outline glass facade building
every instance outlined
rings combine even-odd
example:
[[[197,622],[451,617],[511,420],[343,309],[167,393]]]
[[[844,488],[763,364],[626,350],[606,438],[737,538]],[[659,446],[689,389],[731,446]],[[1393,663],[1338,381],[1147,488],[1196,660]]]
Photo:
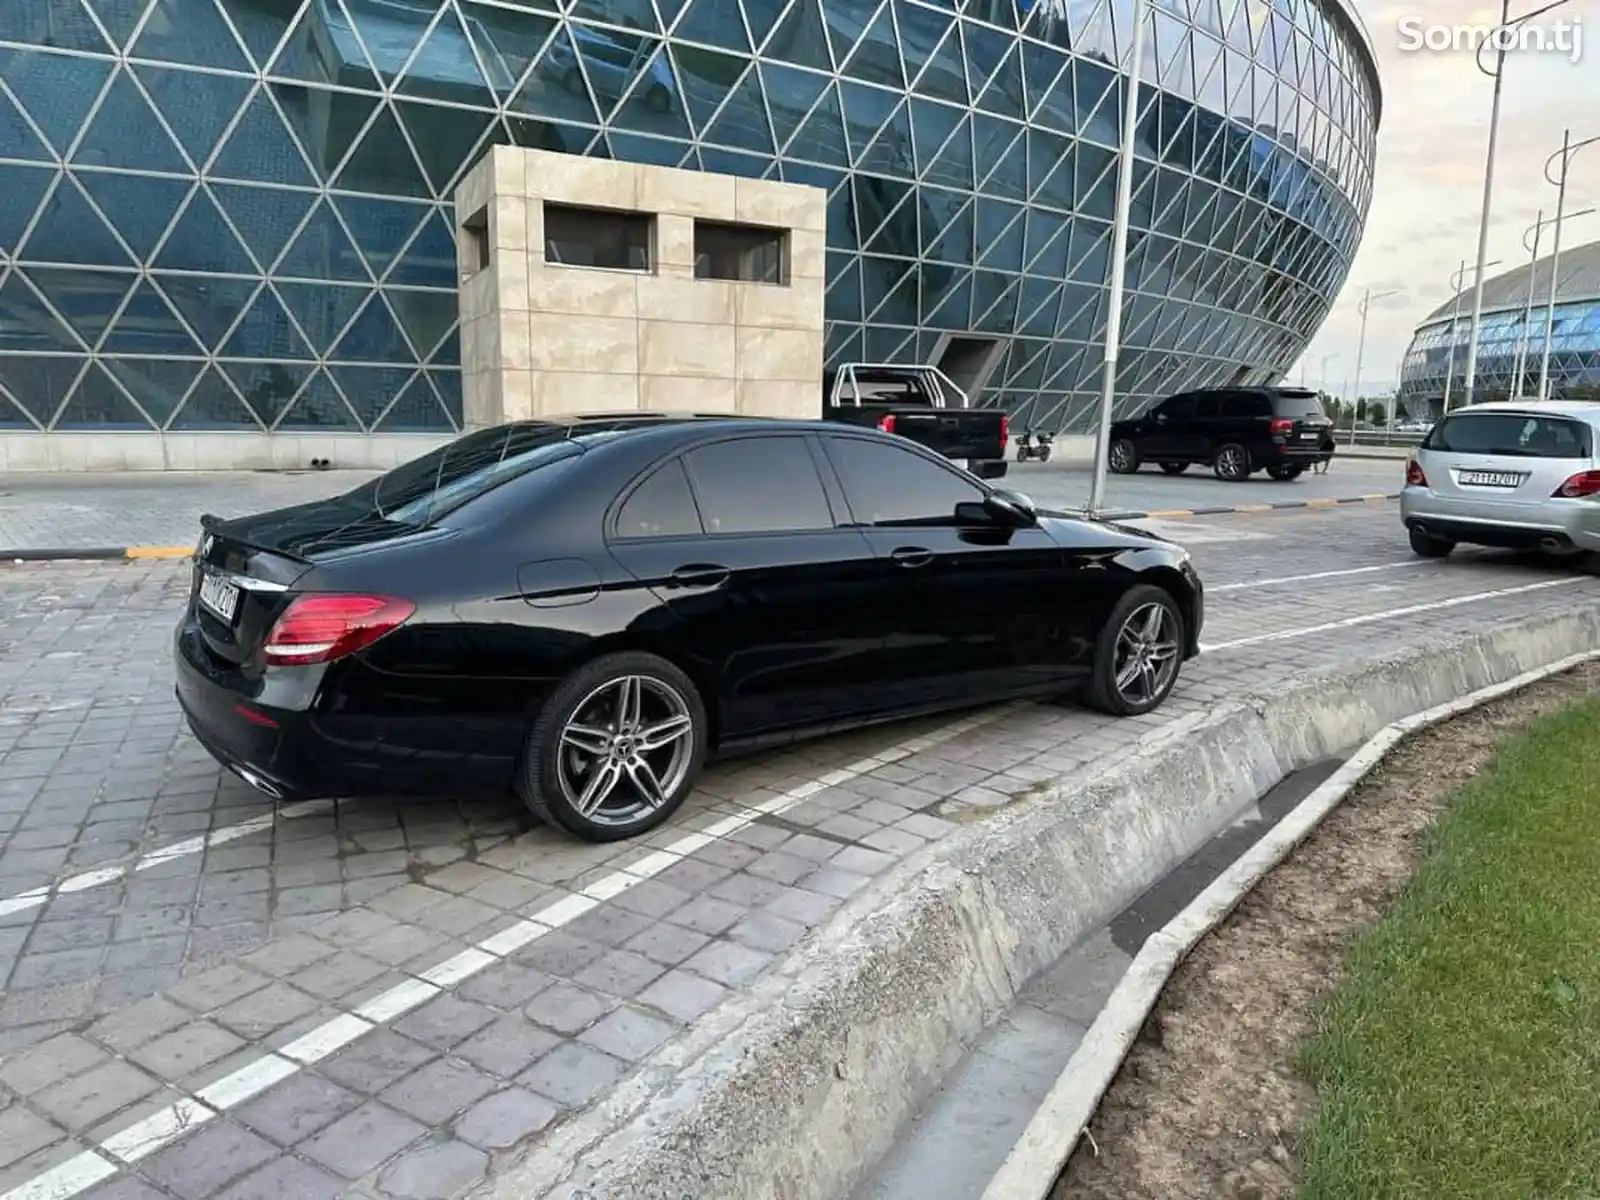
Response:
[[[977,397],[1041,428],[1084,428],[1098,387],[1121,106],[1118,65],[1128,58],[1132,0],[10,0],[0,5],[0,430],[451,431],[462,420],[451,198],[456,180],[494,143],[808,183],[829,190],[827,349],[829,360],[915,360],[988,348]],[[1345,280],[1369,203],[1380,97],[1370,45],[1345,0],[1156,0],[1147,38],[1119,394],[1124,410],[1181,387],[1276,379],[1301,352]]]
[[[1485,280],[1474,393],[1475,400],[1485,401],[1537,395],[1546,335],[1552,260],[1548,258]],[[1549,386],[1551,398],[1600,400],[1600,245],[1599,241],[1562,252],[1550,336]],[[1443,409],[1448,374],[1451,407],[1463,400],[1473,298],[1470,288],[1438,308],[1419,325],[1403,359],[1398,397],[1401,405],[1415,416],[1438,415]],[[1516,375],[1520,355],[1523,374]]]

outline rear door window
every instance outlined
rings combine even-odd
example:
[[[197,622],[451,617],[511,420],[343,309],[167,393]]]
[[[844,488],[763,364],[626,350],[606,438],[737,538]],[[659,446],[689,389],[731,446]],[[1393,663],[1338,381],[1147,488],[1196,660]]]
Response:
[[[1158,405],[1154,411],[1170,421],[1188,420],[1194,416],[1195,398],[1191,395],[1180,395],[1167,400]]]
[[[696,448],[684,456],[706,533],[714,535],[800,532],[835,528],[833,517],[816,464],[805,437],[780,435],[740,438]]]
[[[1273,397],[1270,410],[1266,415],[1275,412],[1278,417],[1295,420],[1311,417],[1323,417],[1324,413],[1318,396],[1312,392],[1280,392]]]
[[[1194,413],[1194,418],[1198,420],[1212,419],[1225,415],[1222,395],[1213,393],[1201,395],[1196,398]]]
[[[1434,427],[1422,444],[1428,450],[1504,457],[1586,459],[1592,456],[1592,435],[1589,425],[1571,418],[1511,412],[1461,413],[1451,415]]]
[[[615,536],[626,539],[690,536],[703,533],[702,525],[681,459],[673,459],[654,471],[626,499],[617,516]]]

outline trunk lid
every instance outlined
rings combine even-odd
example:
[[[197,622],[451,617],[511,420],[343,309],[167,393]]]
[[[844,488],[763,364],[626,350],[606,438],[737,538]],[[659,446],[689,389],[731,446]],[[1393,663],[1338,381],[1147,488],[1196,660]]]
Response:
[[[1275,420],[1291,422],[1288,431],[1284,436],[1284,443],[1289,449],[1317,449],[1332,437],[1333,421],[1323,412],[1318,394],[1308,391],[1282,391],[1274,399]]]
[[[1510,505],[1538,505],[1547,502],[1568,478],[1593,466],[1593,441],[1587,423],[1554,413],[1501,411],[1453,413],[1433,428],[1416,454],[1431,491],[1442,497]]]

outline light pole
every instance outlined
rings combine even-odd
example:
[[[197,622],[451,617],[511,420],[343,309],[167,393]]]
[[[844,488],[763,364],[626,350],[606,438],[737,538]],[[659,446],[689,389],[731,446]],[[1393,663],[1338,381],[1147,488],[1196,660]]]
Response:
[[[1559,274],[1561,225],[1564,215],[1564,202],[1569,164],[1573,156],[1582,148],[1600,141],[1600,136],[1591,137],[1575,143],[1571,141],[1571,128],[1564,131],[1562,148],[1545,162],[1545,178],[1558,188],[1553,249],[1539,385],[1538,398],[1542,400],[1549,398],[1549,366],[1553,337],[1553,320]],[[1558,175],[1552,176],[1551,169],[1559,159]]]
[[[1355,445],[1356,435],[1357,414],[1360,404],[1361,374],[1364,355],[1364,346],[1368,315],[1372,301],[1399,294],[1400,289],[1387,289],[1378,293],[1368,286],[1359,305],[1361,320],[1355,371],[1355,395],[1352,399],[1352,413],[1351,444]]]
[[[1491,213],[1495,158],[1507,39],[1506,34],[1531,19],[1565,4],[1568,0],[1557,0],[1513,19],[1509,12],[1511,0],[1501,0],[1501,19],[1493,35],[1478,47],[1475,63],[1481,72],[1494,79],[1477,252],[1477,267],[1464,387],[1466,405],[1472,403],[1476,372],[1479,332],[1482,309],[1485,263]],[[1484,69],[1482,51],[1491,44],[1496,48],[1495,70]]]
[[[1524,233],[1523,244],[1530,254],[1528,289],[1522,317],[1518,327],[1518,346],[1511,399],[1520,399],[1523,394],[1523,383],[1531,334],[1530,327],[1532,305],[1534,301],[1536,268],[1538,259],[1538,249],[1543,227],[1555,224],[1558,239],[1562,221],[1574,219],[1594,212],[1596,208],[1590,207],[1571,214],[1544,219],[1542,208],[1536,215],[1536,222]],[[1555,282],[1554,272],[1559,260],[1553,256],[1552,263],[1551,290],[1553,295]],[[1544,382],[1541,378],[1539,396],[1542,400]]]
[[[1121,133],[1108,299],[1097,445],[1088,506],[1091,514],[1101,512],[1104,502],[1113,404],[1120,344],[1120,332],[1127,250],[1143,53],[1143,32],[1148,19],[1149,0],[1134,0],[1130,62],[1125,85],[1127,90]]]
[[[1319,404],[1323,403],[1322,399],[1326,392],[1326,384],[1328,364],[1341,356],[1337,352],[1322,356],[1320,365],[1317,388]]]
[[[1454,297],[1451,320],[1446,374],[1442,404],[1442,413],[1450,412],[1450,402],[1456,346],[1457,327],[1459,322],[1461,289],[1468,270],[1466,260],[1462,259],[1459,271],[1451,277],[1451,290]],[[1480,278],[1486,269],[1502,264],[1503,259],[1479,264],[1478,271]]]

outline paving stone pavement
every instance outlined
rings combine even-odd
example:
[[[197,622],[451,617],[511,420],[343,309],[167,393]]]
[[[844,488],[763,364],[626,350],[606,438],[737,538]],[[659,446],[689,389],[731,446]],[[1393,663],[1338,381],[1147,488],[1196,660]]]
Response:
[[[1392,505],[1164,524],[1163,532],[1193,534],[1195,558],[1211,589],[1203,654],[1161,713],[1122,722],[1067,704],[1025,704],[871,730],[716,767],[670,826],[634,843],[588,847],[529,824],[514,804],[354,802],[273,807],[214,765],[181,728],[170,685],[168,638],[189,585],[178,563],[47,564],[0,569],[0,1198],[443,1197],[463,1195],[543,1130],[596,1099],[680,1030],[765,971],[848,898],[928,842],[1025,794],[1040,780],[1100,770],[1165,722],[1244,690],[1268,690],[1290,670],[1347,662],[1419,639],[1600,599],[1600,582],[1489,554],[1419,564],[1407,552]],[[16,1191],[43,1178],[57,1191]]]

